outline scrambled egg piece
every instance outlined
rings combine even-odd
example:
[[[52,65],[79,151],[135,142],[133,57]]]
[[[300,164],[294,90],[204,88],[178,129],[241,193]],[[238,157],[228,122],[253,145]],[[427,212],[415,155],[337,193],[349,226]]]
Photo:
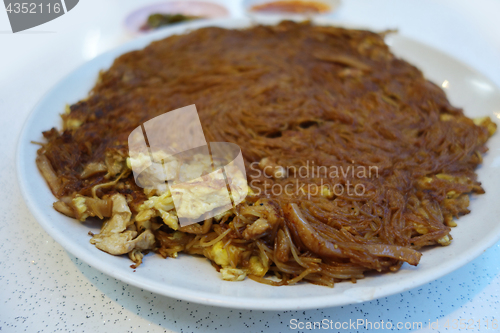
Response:
[[[329,199],[332,199],[334,197],[334,193],[330,188],[329,186],[322,185],[321,188],[321,195]]]
[[[267,273],[268,267],[262,263],[261,259],[257,256],[251,256],[246,267],[238,267],[238,258],[244,249],[235,246],[230,244],[224,248],[224,243],[220,241],[204,252],[205,256],[212,260],[217,264],[222,267],[220,271],[222,280],[235,281],[241,281],[249,274],[251,274],[262,277]]]
[[[76,212],[75,212],[77,216],[78,216],[80,221],[84,221],[90,216],[87,212],[87,207],[85,203],[85,197],[81,196],[76,196],[76,197],[72,199],[73,207],[75,208]]]
[[[244,280],[247,274],[246,270],[228,267],[225,267],[220,269],[221,277],[222,279],[228,281],[240,281]]]
[[[424,225],[417,223],[414,222],[413,224],[415,228],[415,229],[418,233],[424,235],[422,234],[427,234],[429,232],[427,228]]]
[[[211,159],[209,155],[199,154],[195,154],[192,158],[188,163],[183,163],[180,168],[179,175],[179,182],[185,182],[190,181],[200,177],[205,174],[207,174],[213,171]]]
[[[162,151],[156,151],[151,154],[139,152],[140,153],[135,154],[127,159],[127,166],[135,172],[140,174],[148,180],[152,182],[163,183],[164,181],[177,178],[177,171],[179,166],[179,162],[174,157],[169,155]],[[162,161],[161,163],[157,161]]]
[[[66,104],[65,107],[65,112],[62,116],[63,120],[63,128],[66,130],[75,130],[79,128],[83,123],[83,121],[79,119],[73,118],[72,118],[70,105]]]
[[[170,189],[174,200],[178,216],[185,218],[190,218],[194,219],[198,218],[204,214],[212,211],[216,208],[220,207],[220,211],[230,209],[232,205],[231,201],[222,170],[218,170],[207,175],[190,181],[173,185]]]
[[[121,150],[111,149],[113,150],[106,151],[105,156],[105,162],[106,168],[108,172],[105,178],[114,177],[128,169],[127,168],[126,157]]]
[[[249,265],[249,271],[254,275],[261,277],[265,275],[267,273],[268,269],[262,262],[258,256],[253,256],[250,258]]]
[[[223,267],[231,266],[231,259],[233,259],[233,263],[237,265],[237,260],[242,249],[230,244],[224,249],[224,243],[221,241],[219,241],[210,248],[209,251],[205,251],[206,256],[212,260],[217,264]],[[232,254],[234,258],[230,258],[230,254]]]
[[[150,153],[139,152],[134,154],[127,159],[127,166],[135,171],[136,174],[140,174],[147,182],[154,183],[162,183],[165,181],[177,179],[182,182],[189,181],[199,177],[212,171],[212,163],[209,155],[195,154],[188,163],[182,163],[174,156],[168,154],[161,150]]]
[[[252,256],[249,263],[249,267],[245,268],[222,267],[220,271],[222,279],[228,281],[240,281],[244,280],[247,275],[250,274],[262,277],[266,274],[268,269],[261,263],[260,259],[256,256]]]
[[[76,119],[74,119],[68,118],[65,123],[65,128],[71,130],[75,130],[80,127],[83,123],[83,121]]]
[[[136,220],[141,221],[145,221],[150,219],[156,216],[160,216],[165,224],[174,230],[178,230],[179,226],[178,219],[176,214],[172,196],[170,191],[166,190],[164,193],[159,196],[152,196],[142,204],[139,208]]]
[[[152,196],[139,208],[137,220],[141,221],[150,219],[155,216],[161,216],[165,224],[177,231],[179,227],[179,218],[196,219],[207,213],[212,213],[212,215],[221,214],[232,207],[231,194],[236,205],[246,198],[248,190],[246,179],[236,167],[230,165],[225,167],[228,178],[229,184],[226,184],[225,176],[222,169],[213,171],[212,161],[209,154],[196,154],[190,157],[188,161],[182,162],[174,157],[168,155],[161,151],[152,153],[153,160],[162,160],[164,164],[152,163],[151,156],[140,152],[127,160],[127,165],[133,169],[140,182],[144,181],[146,195],[152,187],[164,194]],[[169,181],[170,189],[166,188],[165,181]],[[229,185],[232,191],[228,191],[227,185]]]
[[[488,131],[489,136],[491,136],[496,132],[497,126],[487,115],[486,117],[482,117],[476,118],[473,119],[474,124],[478,125],[479,126],[485,127]]]
[[[451,240],[449,236],[450,235],[446,235],[442,237],[437,240],[438,243],[443,246],[446,246],[451,244]]]
[[[444,113],[442,114],[440,114],[440,120],[443,121],[449,121],[455,119],[455,117],[453,115]]]

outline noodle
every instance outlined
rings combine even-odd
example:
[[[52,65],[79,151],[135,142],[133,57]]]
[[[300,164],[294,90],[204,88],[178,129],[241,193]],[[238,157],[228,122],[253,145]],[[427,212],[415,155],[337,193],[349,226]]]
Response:
[[[231,232],[231,229],[227,229],[226,231],[219,235],[214,239],[210,241],[205,243],[205,242],[200,240],[199,245],[202,247],[206,247],[213,246],[213,245],[221,240],[227,235]]]
[[[419,249],[426,246],[447,245],[452,241],[451,228],[459,217],[468,213],[469,195],[485,193],[474,172],[487,150],[485,144],[497,127],[489,118],[468,119],[460,109],[451,105],[442,89],[425,79],[418,69],[393,55],[383,40],[385,34],[284,21],[274,26],[256,26],[241,30],[205,28],[152,43],[143,50],[130,52],[117,58],[109,70],[103,72],[88,98],[71,106],[69,113],[63,115],[64,130],[52,129],[43,133],[47,141],[38,152],[37,165],[59,202],[53,206],[63,214],[74,217],[97,216],[104,219],[109,218],[95,207],[85,206],[91,197],[109,201],[116,193],[129,206],[132,218],[113,218],[124,223],[123,230],[140,238],[145,231],[154,234],[155,241],[126,253],[138,263],[142,261],[141,251],[153,250],[165,257],[176,257],[179,251],[208,258],[224,279],[239,281],[246,276],[255,281],[275,286],[289,285],[303,281],[333,287],[337,281],[362,279],[367,271],[397,271],[403,264],[418,265],[421,255]],[[205,136],[208,142],[233,142],[241,148],[251,190],[245,201],[229,211],[199,224],[180,227],[169,190],[138,188],[130,171],[127,138],[131,131],[148,120],[168,111],[196,103]]]

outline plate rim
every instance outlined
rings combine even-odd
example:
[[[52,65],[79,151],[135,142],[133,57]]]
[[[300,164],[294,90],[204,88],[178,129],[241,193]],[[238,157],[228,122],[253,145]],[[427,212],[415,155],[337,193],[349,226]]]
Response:
[[[226,296],[207,292],[192,292],[187,288],[170,285],[166,288],[145,284],[139,279],[128,276],[121,276],[116,272],[94,258],[82,248],[71,246],[71,240],[64,235],[48,222],[41,207],[37,207],[35,195],[30,193],[28,180],[24,172],[26,165],[24,149],[29,143],[28,129],[39,108],[54,90],[78,71],[97,59],[112,55],[117,53],[122,54],[131,50],[141,49],[152,42],[172,35],[176,33],[187,33],[198,28],[211,26],[239,28],[252,25],[256,21],[245,18],[224,18],[222,19],[192,22],[171,27],[140,36],[124,43],[87,61],[76,67],[46,91],[27,116],[17,140],[15,161],[16,174],[22,196],[34,218],[51,237],[68,252],[92,267],[105,274],[128,284],[162,295],[195,303],[234,309],[269,310],[285,310],[312,309],[361,303],[392,295],[416,288],[440,278],[469,263],[500,240],[500,224],[486,239],[482,237],[480,244],[463,254],[459,258],[444,262],[441,266],[428,269],[424,278],[417,281],[413,280],[400,288],[391,287],[388,291],[386,286],[383,292],[374,291],[374,297],[358,301],[351,300],[335,301],[336,295],[328,295],[307,297],[272,299],[265,300],[257,298],[252,299]],[[487,77],[469,65],[440,50],[409,37],[398,35],[398,37],[432,50],[454,60],[458,64],[483,78],[499,91],[498,87]],[[366,28],[327,18],[322,18],[313,21],[319,24],[328,24],[350,28]],[[281,20],[274,18],[269,20],[258,21],[265,24],[274,23]],[[130,46],[138,44],[140,48]],[[327,288],[322,286],[316,286],[320,288]]]

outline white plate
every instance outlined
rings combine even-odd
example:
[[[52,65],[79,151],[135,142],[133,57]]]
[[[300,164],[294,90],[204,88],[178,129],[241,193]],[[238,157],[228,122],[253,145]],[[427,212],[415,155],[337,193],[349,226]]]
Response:
[[[99,70],[109,68],[115,58],[123,53],[144,47],[152,41],[207,25],[231,28],[245,27],[251,23],[247,20],[221,20],[209,22],[194,22],[169,28],[141,37],[98,57],[83,65],[52,88],[39,103],[28,118],[20,137],[17,158],[18,176],[23,195],[31,212],[47,232],[69,252],[102,272],[135,286],[171,297],[199,303],[232,308],[273,310],[317,308],[343,305],[370,300],[411,289],[439,278],[468,263],[500,239],[500,225],[496,219],[500,214],[498,199],[500,192],[500,134],[494,135],[488,143],[490,149],[478,171],[479,179],[483,184],[487,194],[473,197],[470,206],[472,213],[461,218],[452,232],[454,239],[450,246],[426,249],[418,267],[405,265],[396,273],[369,276],[355,284],[348,282],[338,283],[333,289],[310,284],[276,287],[260,284],[247,279],[242,282],[229,282],[221,280],[219,275],[206,259],[181,254],[178,259],[162,259],[159,255],[149,254],[142,265],[135,271],[131,269],[128,257],[115,257],[100,251],[89,243],[88,231],[98,232],[98,225],[78,222],[55,211],[52,206],[55,199],[37,169],[35,162],[37,146],[29,142],[42,140],[41,132],[60,125],[59,114],[63,112],[65,104],[74,103],[85,97],[94,84]],[[495,119],[500,118],[500,92],[488,79],[454,59],[427,46],[402,36],[394,35],[387,40],[394,52],[422,69],[426,76],[436,83],[447,87],[446,91],[454,106],[462,106],[469,117],[489,116]],[[323,20],[319,23],[329,23]]]

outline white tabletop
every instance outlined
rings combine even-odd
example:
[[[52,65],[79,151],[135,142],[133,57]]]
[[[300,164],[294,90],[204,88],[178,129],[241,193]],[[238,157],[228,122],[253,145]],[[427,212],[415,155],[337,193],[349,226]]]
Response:
[[[132,38],[123,28],[124,17],[134,9],[145,5],[148,1],[114,0],[106,1],[82,0],[71,12],[55,20],[23,32],[12,35],[5,10],[0,9],[0,171],[0,332],[54,332],[58,331],[99,332],[269,332],[308,331],[306,322],[320,322],[345,326],[335,331],[348,332],[366,332],[364,328],[346,324],[360,320],[371,322],[375,329],[382,322],[401,323],[399,331],[434,332],[455,331],[462,321],[463,332],[500,332],[500,242],[487,250],[477,259],[447,276],[416,289],[381,299],[354,305],[316,310],[275,312],[232,310],[192,304],[143,291],[102,274],[65,251],[45,233],[27,209],[18,187],[14,158],[18,136],[25,120],[37,101],[59,80],[85,61]],[[500,0],[427,0],[413,1],[391,0],[343,0],[343,5],[332,17],[337,20],[379,29],[398,28],[401,34],[414,38],[452,55],[485,75],[500,87]],[[219,0],[230,8],[232,16],[242,16],[239,1]],[[424,329],[404,329],[414,322],[424,322]]]

